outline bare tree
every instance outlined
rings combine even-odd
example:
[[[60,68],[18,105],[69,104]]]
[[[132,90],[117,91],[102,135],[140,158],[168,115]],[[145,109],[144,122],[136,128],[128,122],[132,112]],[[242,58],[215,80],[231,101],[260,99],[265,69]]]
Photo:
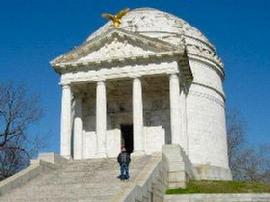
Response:
[[[22,85],[18,85],[16,88],[15,85],[11,83],[5,84],[1,83],[0,86],[0,180],[5,178],[13,174],[28,165],[29,160],[33,152],[33,147],[28,145],[31,145],[30,140],[33,136],[30,138],[28,131],[29,126],[35,123],[40,119],[42,115],[42,111],[39,105],[39,100],[37,96],[34,96],[27,93],[25,87]]]
[[[236,170],[238,166],[238,160],[240,152],[243,150],[246,144],[246,140],[245,123],[240,117],[239,113],[236,110],[232,111],[228,111],[226,115],[227,131],[228,152],[228,154],[230,167],[232,171],[233,176],[236,177],[237,173]]]
[[[265,146],[257,145],[251,145],[247,143],[246,136],[245,123],[240,117],[239,113],[233,111],[227,113],[227,129],[228,147],[229,163],[232,173],[234,179],[237,180],[254,181],[270,183],[270,145],[263,145]]]

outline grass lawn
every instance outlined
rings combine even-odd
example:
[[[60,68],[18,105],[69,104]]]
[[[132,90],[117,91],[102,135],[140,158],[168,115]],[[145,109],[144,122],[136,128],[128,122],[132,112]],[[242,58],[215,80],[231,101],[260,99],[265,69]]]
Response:
[[[204,180],[202,181],[191,181],[187,184],[187,188],[185,189],[177,188],[179,189],[170,189],[166,191],[166,194],[178,194],[199,193],[265,193],[270,192],[270,185],[260,183],[252,182],[229,181],[208,181]]]

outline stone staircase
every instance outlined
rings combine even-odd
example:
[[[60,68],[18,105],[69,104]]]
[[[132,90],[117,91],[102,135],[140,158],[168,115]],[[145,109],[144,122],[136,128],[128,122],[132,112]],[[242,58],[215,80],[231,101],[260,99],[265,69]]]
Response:
[[[153,157],[149,156],[143,156],[141,157],[133,157],[130,167],[130,174],[131,176],[129,181],[120,181],[117,177],[119,174],[119,167],[116,159],[100,159],[78,160],[70,160],[62,167],[48,173],[37,176],[25,184],[7,193],[0,197],[0,202],[41,202],[45,201],[60,202],[72,202],[76,201],[81,202],[89,202],[94,201],[96,202],[119,201],[124,192],[129,192],[136,184],[136,178],[142,178],[140,175],[142,171],[151,160],[153,163]]]

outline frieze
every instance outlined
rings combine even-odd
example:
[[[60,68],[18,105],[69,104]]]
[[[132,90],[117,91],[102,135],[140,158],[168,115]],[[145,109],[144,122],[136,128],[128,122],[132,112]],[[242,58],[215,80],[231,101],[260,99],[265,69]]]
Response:
[[[68,73],[61,75],[61,85],[66,84],[74,82],[89,82],[93,81],[94,82],[98,81],[102,79],[104,80],[112,79],[131,78],[140,76],[153,75],[170,74],[175,73],[179,73],[178,65],[177,62],[165,62],[157,64],[152,63],[145,65],[133,65],[135,66],[128,65],[121,68],[116,68],[102,69],[97,71],[95,70],[89,70],[85,72],[78,71],[76,72]]]

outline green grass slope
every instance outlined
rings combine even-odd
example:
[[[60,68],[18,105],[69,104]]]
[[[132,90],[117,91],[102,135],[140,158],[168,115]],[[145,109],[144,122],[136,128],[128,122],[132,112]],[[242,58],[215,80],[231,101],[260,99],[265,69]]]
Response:
[[[270,185],[260,183],[252,182],[229,181],[228,181],[191,181],[187,184],[187,188],[185,189],[177,188],[179,189],[170,189],[166,191],[166,194],[178,194],[199,193],[269,193],[270,191]]]

